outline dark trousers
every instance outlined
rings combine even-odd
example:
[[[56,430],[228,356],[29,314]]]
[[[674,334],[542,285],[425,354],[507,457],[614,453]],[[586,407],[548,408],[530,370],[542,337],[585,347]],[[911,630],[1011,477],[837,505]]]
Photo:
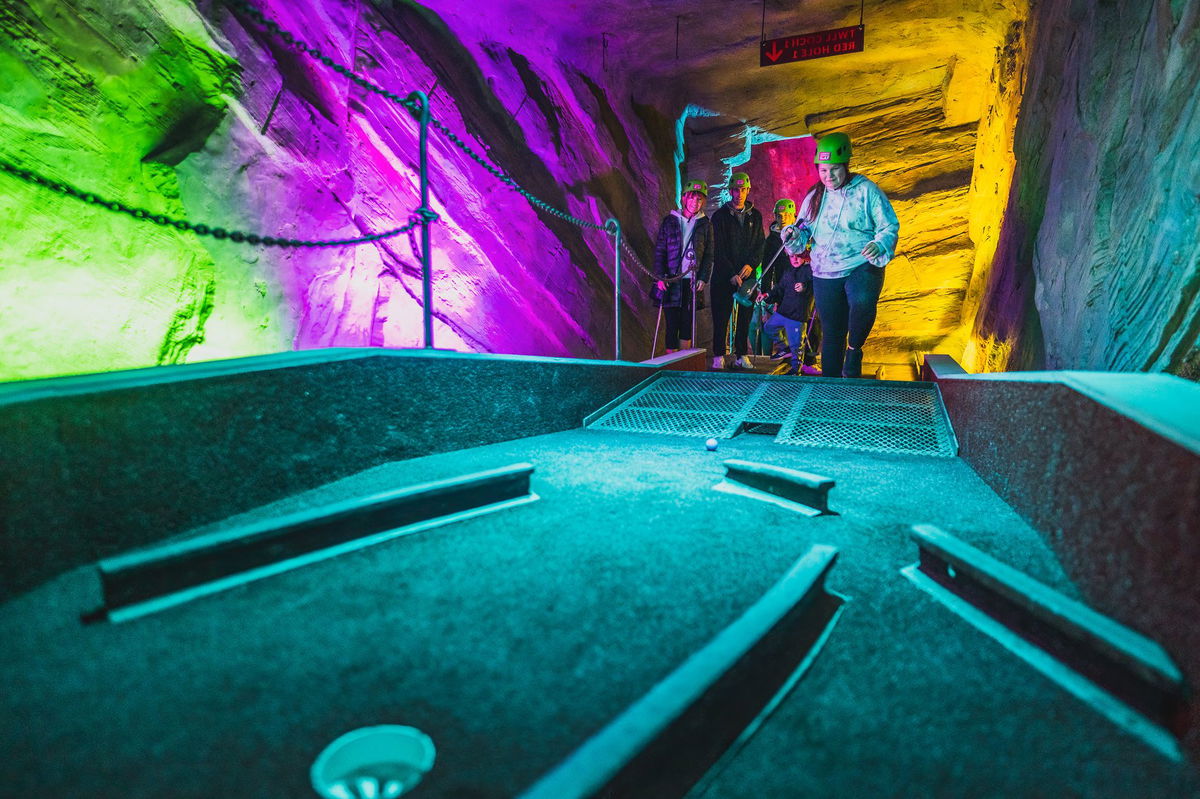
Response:
[[[849,365],[856,368],[844,370],[847,344],[860,352],[876,320],[877,303],[883,284],[885,269],[862,264],[844,277],[833,279],[813,278],[816,305],[823,326],[822,345],[822,375],[829,377],[861,377],[861,351]]]
[[[665,345],[667,349],[675,350],[679,349],[681,340],[692,340],[692,308],[693,294],[691,288],[691,281],[686,279],[681,282],[681,305],[676,307],[663,307],[663,313],[665,325]]]
[[[711,306],[713,329],[713,351],[715,356],[726,355],[729,320],[735,305],[733,298],[736,288],[726,281],[722,286],[719,281],[711,286]],[[748,343],[749,328],[753,312],[752,308],[738,306],[738,312],[734,334],[734,343],[735,353],[739,357],[747,354],[749,350]]]
[[[815,364],[822,333],[819,315],[813,313],[813,303],[812,292],[808,292],[808,298],[803,310],[806,320],[793,320],[777,312],[771,314],[769,320],[764,323],[763,330],[764,338],[771,343],[782,336],[783,344],[790,356],[790,360],[793,371],[797,369],[801,360],[806,365],[811,366]]]
[[[820,350],[822,339],[822,326],[819,313],[810,312],[810,318],[807,329],[807,345],[803,360],[805,364],[811,366],[816,363],[817,355]]]

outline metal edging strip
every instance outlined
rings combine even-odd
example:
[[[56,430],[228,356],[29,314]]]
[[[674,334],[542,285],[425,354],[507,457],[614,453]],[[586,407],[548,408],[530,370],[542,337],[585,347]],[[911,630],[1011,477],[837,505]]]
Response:
[[[658,380],[670,370],[660,370],[583,418],[582,427],[587,428],[602,421],[615,410],[626,403],[649,391]]]

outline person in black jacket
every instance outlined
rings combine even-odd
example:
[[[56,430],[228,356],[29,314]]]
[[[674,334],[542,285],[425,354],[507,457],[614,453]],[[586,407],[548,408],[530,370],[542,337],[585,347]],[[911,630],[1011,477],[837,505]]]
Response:
[[[750,189],[750,178],[745,172],[731,175],[730,190],[733,199],[713,214],[712,223],[716,246],[711,284],[711,307],[713,330],[714,369],[725,368],[728,324],[734,305],[734,294],[746,279],[750,278],[762,259],[765,238],[761,213],[747,200]],[[748,355],[748,334],[752,313],[743,308],[737,317],[734,339],[734,346],[737,357],[734,363],[738,368],[753,368]]]
[[[815,353],[803,343],[805,325],[811,313],[813,300],[811,264],[803,253],[789,254],[789,266],[782,274],[772,290],[762,297],[769,303],[777,303],[777,310],[763,327],[769,337],[774,338],[781,330],[785,331],[790,351],[790,375],[801,374],[801,357],[805,360],[804,374],[817,374],[810,359],[815,357]]]
[[[657,300],[665,319],[666,352],[692,347],[695,296],[710,279],[714,254],[713,226],[703,210],[707,200],[707,186],[703,181],[693,180],[684,184],[681,200],[682,211],[673,211],[662,220],[656,241],[654,260]]]

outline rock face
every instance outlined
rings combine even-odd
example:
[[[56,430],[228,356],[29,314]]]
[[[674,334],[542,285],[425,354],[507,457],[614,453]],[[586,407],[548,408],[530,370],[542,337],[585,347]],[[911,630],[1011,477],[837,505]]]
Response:
[[[0,153],[7,162],[128,205],[214,227],[303,240],[345,240],[400,227],[419,206],[417,127],[409,111],[289,46],[248,15],[224,5],[142,0],[120,10],[39,2],[1,12],[10,43],[3,67],[10,77],[2,106],[14,129]],[[265,248],[200,237],[132,219],[3,175],[0,203],[9,222],[0,316],[1,378],[11,379],[329,346],[422,346],[420,261],[415,238],[402,235],[360,246]],[[637,252],[651,249],[642,218],[643,197],[656,207],[666,151],[654,151],[647,127],[663,127],[658,117],[612,98],[629,95],[590,76],[544,41],[504,42],[457,5],[456,32],[434,11],[409,4],[312,1],[305,3],[261,3],[258,9],[329,58],[398,96],[428,90],[433,116],[470,148],[546,203],[595,224],[616,216]],[[431,247],[435,344],[453,349],[583,357],[613,357],[613,238],[604,232],[580,227],[532,206],[439,131],[430,133],[431,208],[438,214]],[[623,331],[629,358],[648,350],[643,278],[626,255]]]
[[[864,52],[760,69],[759,39],[857,24],[859,6],[848,3],[798,11],[745,0],[600,4],[373,0],[262,0],[252,5],[337,63],[397,96],[425,89],[437,121],[543,201],[594,224],[616,217],[638,262],[648,263],[658,222],[674,203],[682,170],[721,186],[736,162],[770,195],[799,195],[809,180],[786,143],[845,129],[855,141],[853,169],[875,180],[891,198],[903,225],[898,256],[890,267],[867,357],[891,377],[909,376],[922,352],[948,352],[974,371],[1034,367],[1168,370],[1194,375],[1200,318],[1198,221],[1197,2],[1036,3],[1033,18],[1026,0],[896,0],[866,13]],[[0,5],[2,160],[127,205],[209,226],[307,240],[349,239],[404,226],[418,205],[416,126],[408,111],[284,42],[235,3],[134,0],[116,7],[34,1]],[[0,173],[0,209],[7,223],[0,283],[0,380],[332,346],[422,346],[420,249],[404,234],[356,247],[266,248],[199,237],[89,205]],[[438,130],[430,134],[434,338],[437,345],[463,350],[588,357],[613,357],[613,239],[533,207]],[[655,316],[638,263],[623,257],[623,357],[648,358]],[[767,210],[777,197],[758,194]]]
[[[1200,156],[1200,2],[1040,3],[1033,18],[1024,95],[1014,141],[1016,169],[991,276],[979,304],[975,340],[1002,343],[1001,367],[1168,371],[1197,379],[1200,366]]]
[[[113,200],[174,217],[187,216],[176,167],[191,149],[198,148],[227,114],[227,97],[236,92],[238,65],[215,45],[198,16],[173,7],[171,15],[141,3],[122,4],[120,9],[86,16],[65,3],[0,4],[0,26],[5,36],[0,52],[0,111],[4,126],[0,158]],[[181,361],[201,337],[220,295],[221,277],[211,256],[197,239],[63,196],[0,174],[0,217],[5,220],[3,264],[0,268],[0,379]],[[256,294],[241,319],[274,317],[269,298]],[[288,346],[268,322],[261,337],[263,349]],[[244,346],[240,340],[229,344],[232,352]]]

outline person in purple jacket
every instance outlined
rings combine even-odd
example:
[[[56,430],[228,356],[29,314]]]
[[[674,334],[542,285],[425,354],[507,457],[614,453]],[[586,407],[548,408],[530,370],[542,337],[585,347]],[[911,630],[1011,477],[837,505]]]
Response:
[[[692,347],[694,315],[693,309],[696,298],[710,278],[714,255],[713,227],[704,212],[708,190],[706,182],[691,179],[684,184],[681,196],[681,210],[673,211],[662,220],[656,241],[654,257],[656,300],[665,319],[666,352],[670,353]]]

